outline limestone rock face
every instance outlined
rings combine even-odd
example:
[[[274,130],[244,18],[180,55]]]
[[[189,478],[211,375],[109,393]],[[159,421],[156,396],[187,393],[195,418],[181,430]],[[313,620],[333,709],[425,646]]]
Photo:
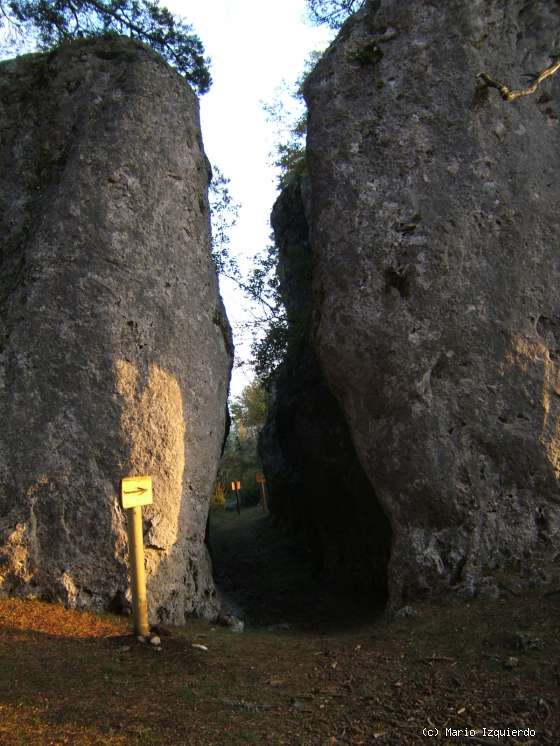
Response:
[[[560,140],[559,79],[552,79],[535,95],[508,105],[495,91],[477,91],[477,76],[482,70],[500,79],[523,84],[523,75],[547,67],[560,38],[560,12],[556,3],[501,2],[496,0],[403,3],[398,0],[371,1],[345,25],[308,81],[306,95],[309,107],[308,158],[312,195],[310,223],[314,262],[314,343],[321,369],[341,407],[360,461],[393,530],[388,582],[392,602],[455,588],[475,593],[482,577],[504,567],[535,572],[558,557],[560,533],[560,254],[557,246],[560,234]]]
[[[196,97],[173,70],[141,45],[121,39],[74,43],[53,54],[29,56],[0,64],[0,591],[61,600],[75,607],[117,607],[125,604],[128,591],[125,515],[119,504],[119,482],[123,476],[151,474],[154,486],[154,505],[143,508],[150,619],[180,623],[188,612],[212,617],[218,606],[204,539],[209,499],[221,449],[231,358],[230,334],[210,257],[207,195],[208,165],[202,147]]]
[[[390,527],[356,455],[345,419],[336,400],[325,381],[311,344],[311,277],[312,259],[305,205],[308,201],[306,180],[299,180],[286,187],[276,202],[272,214],[275,241],[279,251],[278,271],[281,295],[286,306],[290,329],[287,357],[276,376],[266,425],[261,434],[260,451],[269,486],[271,511],[294,533],[299,535],[305,544],[318,574],[325,580],[342,580],[379,598],[385,598],[390,538]]]

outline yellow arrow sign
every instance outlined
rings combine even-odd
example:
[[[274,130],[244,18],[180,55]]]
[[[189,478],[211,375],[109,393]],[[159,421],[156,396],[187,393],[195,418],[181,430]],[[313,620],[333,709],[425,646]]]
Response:
[[[127,509],[144,505],[148,505],[153,503],[152,480],[150,476],[133,477],[123,478],[121,482],[121,496],[122,508]]]

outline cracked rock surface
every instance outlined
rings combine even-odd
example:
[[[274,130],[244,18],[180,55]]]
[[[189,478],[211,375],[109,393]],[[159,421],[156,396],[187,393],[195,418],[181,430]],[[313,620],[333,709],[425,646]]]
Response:
[[[230,333],[210,255],[207,192],[209,168],[202,146],[196,97],[176,73],[142,45],[120,39],[74,42],[51,54],[26,56],[0,65],[0,591],[63,601],[72,607],[121,608],[128,603],[126,519],[119,503],[119,482],[123,476],[148,474],[153,476],[154,505],[143,508],[150,620],[180,623],[188,612],[213,617],[219,609],[204,539],[208,507],[224,434],[226,401],[232,353]]]

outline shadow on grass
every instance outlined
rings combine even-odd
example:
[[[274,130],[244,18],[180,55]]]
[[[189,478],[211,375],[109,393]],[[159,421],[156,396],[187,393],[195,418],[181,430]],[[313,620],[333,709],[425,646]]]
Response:
[[[118,633],[128,622],[115,617],[99,617],[103,624],[113,625],[111,636],[101,636],[94,630],[84,637],[89,615],[38,602],[19,602],[21,614],[14,620],[12,601],[0,599],[0,744],[15,746],[66,744],[116,746],[170,744],[201,746],[263,744],[321,746],[333,743],[368,744],[380,742],[397,745],[419,743],[428,718],[439,727],[486,723],[502,728],[523,723],[536,729],[536,740],[522,742],[556,746],[560,725],[558,653],[558,626],[560,610],[558,595],[537,590],[519,597],[440,605],[417,604],[417,617],[356,626],[357,617],[347,617],[342,633],[327,634],[322,626],[313,633],[300,627],[278,635],[260,627],[239,636],[222,627],[191,619],[164,639],[161,651]],[[38,631],[38,617],[44,629],[60,626],[60,615],[66,616],[67,636]],[[292,617],[308,626],[314,607],[307,605]]]
[[[383,609],[371,594],[358,587],[353,588],[343,581],[324,581],[319,578],[301,545],[273,525],[270,515],[264,515],[259,506],[243,509],[240,516],[234,511],[217,509],[211,513],[210,530],[211,552],[217,585],[238,612],[245,616],[249,625],[314,630],[337,631],[371,622],[382,614]]]

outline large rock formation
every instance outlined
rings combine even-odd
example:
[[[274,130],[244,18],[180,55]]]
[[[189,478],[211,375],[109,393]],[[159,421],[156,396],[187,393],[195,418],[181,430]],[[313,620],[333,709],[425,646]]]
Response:
[[[117,39],[73,43],[52,54],[26,57],[0,64],[0,591],[58,599],[77,607],[121,606],[128,589],[125,517],[119,503],[119,480],[126,475],[152,474],[154,482],[154,505],[144,509],[150,618],[180,623],[187,613],[215,615],[217,602],[204,538],[209,499],[222,444],[231,354],[230,334],[210,257],[207,191],[209,168],[202,147],[196,97],[176,73],[146,48],[130,41]]]
[[[345,419],[335,398],[326,384],[310,341],[312,260],[305,204],[308,200],[306,179],[294,179],[278,198],[272,213],[272,223],[279,254],[278,271],[281,295],[286,308],[290,331],[287,355],[275,378],[267,422],[260,436],[260,450],[267,477],[272,511],[293,532],[300,535],[306,546],[316,569],[323,578],[330,580],[341,578],[378,599],[385,599],[390,539],[390,527],[356,455]]]
[[[307,82],[306,95],[309,107],[308,164],[311,186],[310,230],[314,262],[313,298],[314,318],[313,341],[322,373],[341,406],[360,462],[393,530],[388,580],[392,603],[453,588],[472,594],[502,567],[537,573],[558,557],[560,533],[560,397],[560,257],[556,246],[560,232],[559,198],[560,142],[559,81],[553,78],[533,96],[506,104],[494,90],[479,90],[476,76],[483,71],[512,82],[547,66],[560,38],[560,12],[556,3],[494,0],[404,3],[399,0],[370,1],[343,28]]]

